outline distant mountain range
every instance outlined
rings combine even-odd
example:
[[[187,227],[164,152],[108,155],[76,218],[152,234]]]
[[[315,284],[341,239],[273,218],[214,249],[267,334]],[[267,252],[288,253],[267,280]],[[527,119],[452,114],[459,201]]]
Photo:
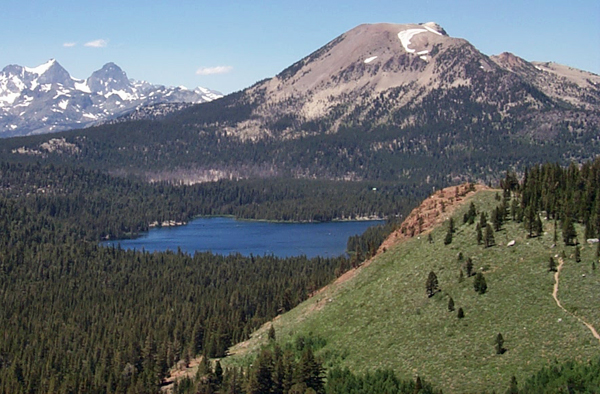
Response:
[[[5,67],[0,73],[0,137],[46,133],[84,127],[110,120],[148,105],[170,103],[180,103],[175,109],[182,109],[181,102],[194,104],[210,101],[223,96],[218,92],[200,87],[190,91],[184,87],[167,87],[129,79],[124,71],[113,63],[108,63],[84,80],[74,79],[56,60],[52,59],[46,63],[34,68],[11,65]],[[163,113],[168,111],[163,107]]]
[[[4,143],[2,155],[18,155],[68,162],[72,161],[103,170],[140,174],[152,180],[163,179],[197,182],[209,179],[282,176],[354,180],[375,179],[409,182],[429,187],[467,179],[488,180],[502,171],[548,161],[564,163],[585,160],[600,154],[600,76],[554,63],[530,62],[507,52],[493,57],[482,53],[465,39],[452,37],[436,23],[419,24],[365,24],[348,31],[271,78],[217,100],[173,111],[173,106],[143,107],[120,120],[119,124],[105,124],[93,129],[61,134],[51,144],[48,138],[35,138]],[[91,84],[105,93],[118,89],[99,84]],[[121,96],[113,94],[109,99],[121,101]],[[59,97],[54,105],[60,108],[63,98]]]

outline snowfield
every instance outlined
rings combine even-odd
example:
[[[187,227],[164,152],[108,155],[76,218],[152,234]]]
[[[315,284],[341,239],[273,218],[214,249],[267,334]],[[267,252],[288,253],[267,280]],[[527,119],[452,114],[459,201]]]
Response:
[[[411,43],[411,39],[416,35],[424,32],[428,32],[430,30],[426,29],[423,29],[420,28],[416,29],[409,29],[402,31],[398,33],[398,36],[406,52],[411,53],[415,53],[415,49],[408,48]],[[438,34],[440,33],[435,32]]]

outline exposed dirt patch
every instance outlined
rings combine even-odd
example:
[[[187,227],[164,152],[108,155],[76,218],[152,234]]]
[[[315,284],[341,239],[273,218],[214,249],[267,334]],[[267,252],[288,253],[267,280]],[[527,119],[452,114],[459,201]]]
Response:
[[[428,232],[433,228],[451,217],[457,207],[463,204],[465,200],[479,191],[489,189],[486,185],[464,184],[459,186],[445,188],[436,192],[425,200],[421,205],[413,210],[400,226],[400,228],[390,235],[382,244],[379,249],[377,254],[381,253],[405,239],[411,238]]]
[[[191,378],[196,375],[198,367],[201,361],[203,356],[199,356],[199,357],[192,359],[187,367],[183,365],[178,362],[178,366],[174,367],[169,371],[169,375],[164,379],[163,384],[161,388],[162,392],[171,393],[175,382],[185,377]]]

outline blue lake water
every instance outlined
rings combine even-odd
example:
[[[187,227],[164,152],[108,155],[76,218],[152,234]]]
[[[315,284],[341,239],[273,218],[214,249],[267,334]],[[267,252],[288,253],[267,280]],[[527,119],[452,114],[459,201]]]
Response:
[[[362,234],[368,227],[383,223],[382,221],[353,221],[318,223],[280,223],[238,220],[227,217],[196,218],[184,226],[155,228],[135,239],[107,241],[102,245],[116,245],[120,244],[122,248],[151,251],[176,250],[180,247],[182,251],[192,254],[196,251],[210,251],[216,254],[226,254],[239,253],[247,256],[251,254],[259,256],[271,254],[280,257],[304,255],[309,256],[335,257],[345,253],[348,239],[352,235]]]

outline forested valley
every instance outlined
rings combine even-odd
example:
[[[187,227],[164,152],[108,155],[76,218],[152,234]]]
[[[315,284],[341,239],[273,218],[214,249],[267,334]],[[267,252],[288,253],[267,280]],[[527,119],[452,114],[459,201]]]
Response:
[[[229,345],[245,339],[255,328],[294,306],[334,278],[373,253],[385,235],[397,226],[393,221],[348,242],[354,261],[345,257],[308,259],[301,256],[284,260],[271,256],[218,256],[208,253],[186,254],[179,252],[146,253],[98,246],[101,239],[132,236],[147,230],[150,222],[186,221],[197,215],[230,215],[277,220],[325,220],[370,215],[392,218],[405,214],[423,195],[421,191],[391,184],[297,180],[270,180],[225,181],[189,186],[163,183],[149,184],[133,178],[115,178],[96,171],[59,165],[1,163],[0,194],[0,328],[0,392],[13,393],[59,392],[114,393],[157,392],[170,366],[202,354],[207,359],[223,357]],[[600,227],[600,160],[566,168],[551,164],[530,167],[521,181],[510,172],[500,184],[506,193],[514,191],[519,205],[506,210],[532,229],[537,215],[546,215],[559,223],[565,242],[577,242],[578,237],[570,233],[569,221],[583,224],[586,237],[597,237]],[[309,345],[301,345],[293,353],[274,347],[262,352],[252,370],[218,372],[220,383],[215,385],[217,367],[207,362],[204,375],[181,385],[178,392],[260,392],[260,375],[272,386],[276,365],[287,366],[285,386],[309,389],[316,381],[315,392],[365,392],[352,387],[369,387],[384,382],[398,388],[388,392],[413,392],[418,384],[426,392],[437,392],[423,381],[402,382],[383,370],[363,377],[341,370],[325,371]],[[586,366],[575,364],[540,372],[526,387],[541,387],[568,374],[582,374],[584,380],[597,379],[597,363]]]
[[[0,163],[0,328],[0,391],[8,393],[50,392],[69,393],[155,392],[168,369],[178,361],[203,354],[209,357],[222,357],[230,345],[244,339],[262,323],[293,307],[348,268],[350,264],[346,257],[308,259],[302,256],[284,259],[271,256],[221,256],[200,252],[192,256],[179,252],[147,253],[97,245],[100,240],[121,237],[131,237],[148,230],[150,223],[184,222],[198,215],[232,215],[245,218],[276,220],[319,221],[367,216],[387,217],[403,214],[420,197],[418,193],[390,184],[292,180],[223,181],[191,186],[163,183],[151,184],[132,178],[116,178],[97,171],[57,165]]]

